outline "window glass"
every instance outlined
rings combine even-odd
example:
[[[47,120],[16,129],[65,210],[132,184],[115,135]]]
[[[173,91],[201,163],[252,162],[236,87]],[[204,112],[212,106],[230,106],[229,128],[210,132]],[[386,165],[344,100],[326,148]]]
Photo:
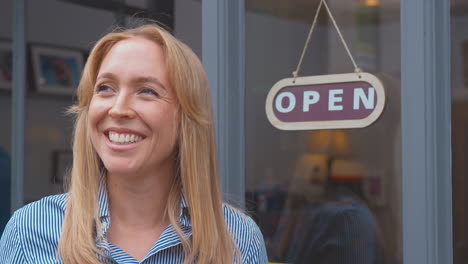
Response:
[[[64,177],[71,164],[73,117],[65,114],[66,110],[76,101],[75,91],[87,56],[96,41],[117,26],[131,27],[141,23],[138,18],[155,20],[162,24],[190,46],[200,57],[201,53],[201,2],[177,0],[173,1],[139,0],[113,1],[68,1],[44,0],[42,1],[26,1],[26,35],[28,54],[27,63],[28,79],[26,83],[26,106],[25,137],[24,196],[24,203],[35,201],[45,196],[63,192],[65,183]],[[11,156],[11,92],[0,89],[0,116],[2,120],[0,132],[0,169],[1,175],[0,192],[2,213],[5,212],[5,219],[10,218],[9,209],[5,207],[9,202],[2,196],[9,197],[10,184],[6,182],[9,178],[6,159]],[[4,62],[10,59],[3,51],[4,44],[12,44],[13,1],[2,1],[0,5],[0,68],[2,72],[0,79],[0,88],[6,75]]]
[[[12,42],[11,29],[12,25],[11,14],[13,11],[13,1],[2,1],[0,4],[0,120],[3,120],[0,124],[0,234],[1,234],[10,216],[10,185],[11,165],[10,167],[11,157],[11,103],[12,69]]]
[[[453,189],[453,220],[454,230],[453,234],[454,264],[460,264],[465,263],[468,258],[468,229],[466,225],[468,218],[468,197],[467,193],[468,179],[468,157],[467,153],[468,147],[468,47],[468,32],[465,30],[468,25],[468,0],[453,0],[451,3],[451,45],[452,103],[452,135]]]
[[[331,0],[327,2],[359,67],[378,76],[384,85],[387,99],[385,108],[380,118],[369,127],[356,129],[301,131],[282,131],[275,128],[268,121],[265,111],[265,100],[270,89],[277,81],[291,76],[297,65],[319,1],[288,1],[255,0],[246,2],[246,88],[245,92],[246,104],[246,204],[263,232],[270,261],[284,263],[402,263],[401,154],[400,95],[400,34],[399,1],[380,1],[376,0],[348,1]],[[300,76],[322,75],[353,72],[354,68],[329,17],[322,8],[301,68]]]
[[[86,57],[95,41],[120,20],[112,6],[94,6],[82,5],[66,1],[27,1],[26,7],[27,21],[26,25],[28,56],[27,60],[28,70],[28,76],[26,100],[24,183],[24,203],[29,203],[45,196],[63,192],[65,183],[65,176],[71,165],[71,159],[73,117],[64,113],[76,101],[75,92],[79,81]]]

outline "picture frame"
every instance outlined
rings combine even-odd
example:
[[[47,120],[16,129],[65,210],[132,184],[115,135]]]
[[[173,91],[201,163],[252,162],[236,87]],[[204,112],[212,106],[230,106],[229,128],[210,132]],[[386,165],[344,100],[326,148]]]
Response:
[[[0,40],[0,90],[11,90],[12,88],[13,72],[13,67],[12,63],[13,61],[12,46],[11,42],[2,40]]]
[[[60,184],[64,183],[64,178],[69,172],[72,166],[73,160],[73,154],[71,150],[56,150],[52,152],[52,165],[53,171],[51,181],[54,184]]]
[[[39,93],[44,93],[60,95],[74,95],[78,86],[84,64],[83,61],[83,55],[80,50],[63,48],[57,48],[38,45],[31,45],[31,52],[34,80],[36,88]]]

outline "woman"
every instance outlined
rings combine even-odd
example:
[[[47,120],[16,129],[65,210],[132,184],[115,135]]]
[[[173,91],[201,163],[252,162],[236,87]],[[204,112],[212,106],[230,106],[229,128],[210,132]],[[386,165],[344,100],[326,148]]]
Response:
[[[108,34],[95,45],[86,64],[78,90],[78,103],[69,110],[76,115],[73,150],[74,156],[69,193],[48,197],[23,207],[12,216],[0,243],[0,263],[51,263],[62,262],[66,264],[101,263],[267,263],[265,247],[261,233],[253,221],[235,209],[222,204],[218,181],[214,125],[207,79],[200,61],[190,49],[158,26],[146,25],[134,29]]]

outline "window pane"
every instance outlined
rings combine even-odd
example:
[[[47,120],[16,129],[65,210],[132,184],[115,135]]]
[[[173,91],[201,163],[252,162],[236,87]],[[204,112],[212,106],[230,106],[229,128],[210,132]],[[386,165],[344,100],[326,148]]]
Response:
[[[460,264],[465,263],[468,258],[468,229],[466,226],[468,219],[468,157],[467,153],[468,145],[468,32],[465,31],[468,24],[468,0],[453,0],[451,3],[451,46],[452,96],[452,144],[453,176],[453,215],[454,233],[453,231],[454,264]]]
[[[28,203],[49,195],[64,191],[64,176],[70,166],[72,141],[73,117],[64,113],[76,100],[74,93],[83,65],[75,62],[79,56],[84,62],[94,44],[98,39],[118,25],[132,27],[141,22],[137,18],[148,18],[164,24],[168,29],[172,29],[175,35],[193,48],[197,55],[201,56],[201,1],[192,1],[184,5],[183,1],[130,0],[122,1],[68,1],[45,0],[41,1],[26,1],[28,58],[27,67],[29,79],[26,83],[25,157],[24,202]],[[0,67],[2,71],[0,76],[0,116],[2,120],[0,127],[0,181],[1,213],[5,212],[6,220],[10,217],[8,208],[3,206],[10,202],[4,196],[9,198],[10,184],[5,182],[10,178],[4,160],[10,155],[11,141],[11,92],[1,89],[4,76],[4,64],[9,58],[0,48]],[[0,1],[0,46],[12,42],[13,1]],[[51,89],[52,86],[60,87],[64,90]],[[41,62],[35,65],[35,59]]]
[[[28,47],[28,75],[30,79],[27,83],[25,133],[24,203],[29,203],[45,196],[59,193],[64,191],[64,177],[71,164],[71,156],[73,117],[65,114],[66,109],[71,106],[75,100],[74,93],[78,84],[85,58],[92,47],[93,43],[116,23],[116,15],[110,10],[101,9],[90,6],[83,6],[65,1],[50,1],[27,1],[26,7],[27,21],[26,27]],[[53,88],[58,86],[62,91]]]
[[[246,195],[247,207],[253,214],[264,234],[270,261],[285,263],[402,263],[401,170],[400,87],[400,36],[399,1],[364,0],[360,1],[327,1],[331,10],[356,61],[362,69],[379,77],[384,84],[387,100],[382,116],[368,128],[354,129],[301,131],[279,131],[268,122],[265,112],[265,101],[268,92],[277,81],[291,76],[297,65],[319,1],[287,1],[255,0],[246,2]],[[332,74],[353,72],[354,68],[326,12],[322,10],[302,65],[300,76]]]
[[[11,15],[10,15],[13,11],[13,1],[2,1],[0,4],[0,120],[3,120],[0,124],[0,234],[1,234],[10,216],[10,214],[11,168],[10,164],[11,160],[11,98],[12,66],[12,60]]]

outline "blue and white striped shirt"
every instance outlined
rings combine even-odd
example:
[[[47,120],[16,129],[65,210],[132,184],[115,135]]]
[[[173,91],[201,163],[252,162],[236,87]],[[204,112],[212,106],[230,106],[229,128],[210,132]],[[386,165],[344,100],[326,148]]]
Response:
[[[63,263],[57,256],[57,248],[64,216],[67,194],[61,194],[47,197],[27,205],[16,211],[8,223],[0,241],[0,264],[27,264]],[[107,193],[102,186],[99,195],[99,214],[102,225],[103,236],[96,239],[96,245],[108,258],[102,259],[102,263],[119,263],[170,264],[183,263],[184,254],[180,238],[172,224],[167,227],[142,261],[140,262],[107,240],[106,232],[110,224],[110,218],[108,210],[108,202]],[[226,223],[233,236],[242,256],[242,263],[249,264],[268,264],[263,237],[258,227],[251,218],[228,206],[223,206]],[[191,236],[192,229],[185,199],[182,199],[180,222],[184,236]]]

